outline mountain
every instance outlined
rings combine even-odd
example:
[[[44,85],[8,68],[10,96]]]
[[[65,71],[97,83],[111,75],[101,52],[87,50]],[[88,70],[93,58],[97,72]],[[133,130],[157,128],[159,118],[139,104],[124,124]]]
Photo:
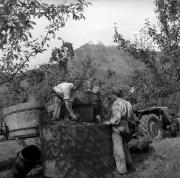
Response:
[[[116,72],[119,77],[123,78],[127,76],[130,72],[137,68],[139,68],[143,66],[140,62],[134,59],[126,54],[122,51],[113,46],[108,46],[99,41],[95,42],[90,41],[79,48],[75,50],[75,55],[71,65],[80,70],[80,61],[82,61],[87,60],[88,56],[91,60],[92,59],[98,64],[96,65],[100,64],[100,66],[97,72],[99,72],[96,74],[104,75],[106,71],[110,69],[111,70]]]
[[[126,77],[130,72],[131,71],[137,68],[142,67],[142,64],[138,61],[130,57],[122,51],[113,46],[108,46],[99,41],[90,41],[74,51],[75,55],[74,58],[70,63],[71,69],[72,67],[77,71],[81,71],[82,67],[81,62],[87,60],[88,58],[93,59],[93,60],[99,67],[96,73],[96,77],[101,79],[104,78],[105,74],[106,74],[107,70],[115,71],[117,75],[115,79],[113,80],[117,80],[120,81]],[[4,87],[0,87],[0,92],[4,93],[7,89],[7,88],[3,86]]]

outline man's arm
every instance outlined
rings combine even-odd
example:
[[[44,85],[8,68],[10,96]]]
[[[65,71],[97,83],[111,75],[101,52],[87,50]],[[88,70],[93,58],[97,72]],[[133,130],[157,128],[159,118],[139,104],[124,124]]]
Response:
[[[133,111],[131,103],[127,101],[127,113],[128,111],[127,116],[129,120],[133,115]]]
[[[74,113],[73,109],[72,108],[72,102],[67,99],[63,100],[65,101],[65,104],[67,109],[69,113],[71,118],[73,119],[77,119],[77,117]]]

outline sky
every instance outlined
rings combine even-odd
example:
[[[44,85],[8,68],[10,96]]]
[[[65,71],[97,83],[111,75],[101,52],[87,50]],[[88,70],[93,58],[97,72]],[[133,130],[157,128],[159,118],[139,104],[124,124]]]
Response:
[[[156,22],[154,11],[154,0],[88,0],[93,4],[86,8],[84,13],[85,17],[85,20],[75,21],[69,19],[65,27],[60,30],[57,35],[63,38],[64,40],[72,43],[75,50],[89,41],[97,42],[95,41],[100,41],[106,45],[113,45],[114,23],[116,23],[118,28],[119,32],[124,35],[124,37],[130,40],[134,40],[134,35],[138,33],[143,26],[146,18],[149,18],[152,23]],[[58,47],[62,44],[57,40],[53,40],[50,45],[50,49],[46,52],[30,62],[30,67],[34,67],[34,65],[42,64],[43,63],[47,63],[49,59],[51,51],[54,47]],[[37,21],[37,25],[33,33],[38,36],[43,30],[45,23],[44,19]],[[42,0],[40,1],[57,3],[60,0]]]
[[[92,5],[88,7],[85,11],[85,20],[83,21],[75,22],[69,21],[66,26],[62,31],[62,36],[66,39],[73,42],[74,47],[78,47],[87,42],[93,40],[99,40],[106,44],[113,44],[114,23],[117,23],[119,30],[126,38],[132,39],[134,34],[138,32],[143,26],[145,19],[149,17],[153,21],[155,21],[154,9],[153,0],[93,0]]]

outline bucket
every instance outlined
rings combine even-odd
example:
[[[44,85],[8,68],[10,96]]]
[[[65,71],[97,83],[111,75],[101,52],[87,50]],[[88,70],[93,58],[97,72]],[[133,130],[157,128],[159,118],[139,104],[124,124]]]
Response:
[[[36,146],[34,145],[30,145],[22,150],[22,151],[18,153],[17,158],[14,163],[11,171],[9,171],[8,178],[23,178],[37,165],[41,162],[42,156],[41,150]]]
[[[22,150],[27,147],[31,145],[35,145],[38,147],[40,147],[40,138],[38,137],[34,137],[32,138],[21,139],[15,140],[1,141],[0,144],[0,178],[4,177],[8,178],[7,174],[12,170],[13,163],[17,158],[17,154]],[[34,169],[33,170],[29,175],[34,175],[39,174],[40,170],[39,172],[40,167],[42,170],[42,165],[40,165],[40,166]]]
[[[111,127],[103,125],[91,123],[80,123],[76,124],[64,123],[58,122],[58,123],[47,126],[43,128],[42,133],[42,142],[41,142],[43,150],[44,156],[43,164],[44,168],[44,178],[64,178],[69,177],[88,178],[103,177],[107,174],[111,174],[114,169],[115,165],[113,156],[111,131]]]
[[[21,103],[17,105],[11,106],[3,109],[3,115],[4,121],[6,124],[9,130],[9,139],[20,138],[27,138],[40,135],[39,134],[39,120],[42,116],[43,117],[45,109],[44,108],[40,103],[36,102],[30,102],[26,103]]]

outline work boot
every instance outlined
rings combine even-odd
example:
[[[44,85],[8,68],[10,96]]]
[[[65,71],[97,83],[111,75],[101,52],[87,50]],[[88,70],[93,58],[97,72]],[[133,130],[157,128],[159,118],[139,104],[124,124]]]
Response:
[[[127,172],[118,172],[116,169],[115,174],[115,175],[122,176],[127,174],[129,172],[125,171]]]

